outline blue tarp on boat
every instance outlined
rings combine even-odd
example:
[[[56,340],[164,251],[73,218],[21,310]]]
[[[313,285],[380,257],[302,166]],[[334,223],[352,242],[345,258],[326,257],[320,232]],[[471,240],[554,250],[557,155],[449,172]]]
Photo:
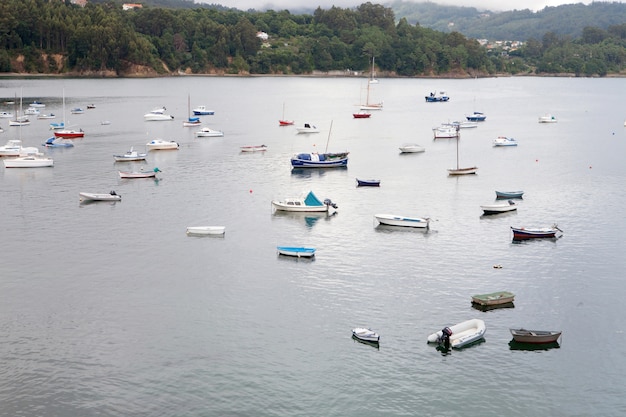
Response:
[[[322,206],[323,204],[314,194],[312,191],[310,191],[304,201],[306,206]]]

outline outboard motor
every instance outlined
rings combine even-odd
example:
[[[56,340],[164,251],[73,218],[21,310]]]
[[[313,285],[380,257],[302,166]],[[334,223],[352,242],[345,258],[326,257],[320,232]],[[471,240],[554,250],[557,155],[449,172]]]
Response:
[[[449,327],[446,327],[442,329],[442,336],[440,337],[439,344],[444,346],[446,350],[450,349],[450,337],[453,333]]]
[[[332,207],[336,209],[338,208],[337,204],[333,203],[330,199],[327,198],[322,202],[326,205]]]
[[[114,196],[117,195],[115,191],[113,190],[111,190],[110,193],[110,195]]]

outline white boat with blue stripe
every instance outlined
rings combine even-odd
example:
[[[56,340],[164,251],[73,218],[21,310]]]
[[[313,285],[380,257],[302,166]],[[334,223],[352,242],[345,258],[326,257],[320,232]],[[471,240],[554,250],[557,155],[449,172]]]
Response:
[[[430,219],[421,217],[410,217],[388,214],[376,214],[374,217],[379,223],[383,225],[404,227],[423,228],[429,228]]]

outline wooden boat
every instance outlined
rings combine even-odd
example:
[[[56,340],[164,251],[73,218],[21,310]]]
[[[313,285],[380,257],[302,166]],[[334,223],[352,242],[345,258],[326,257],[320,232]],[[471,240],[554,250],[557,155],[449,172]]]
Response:
[[[466,118],[468,121],[475,122],[481,122],[486,120],[486,115],[483,113],[474,111],[471,115],[467,115]]]
[[[484,321],[479,319],[471,319],[443,329],[428,336],[427,339],[429,343],[444,343],[453,348],[461,348],[479,340],[483,338],[486,331],[486,327]]]
[[[161,172],[159,168],[155,167],[153,170],[149,171],[140,171],[126,172],[120,171],[118,172],[121,179],[126,179],[150,178],[155,178],[157,173]]]
[[[402,153],[418,153],[425,152],[425,148],[420,145],[411,143],[407,143],[400,146],[399,149]]]
[[[3,161],[5,168],[32,168],[49,167],[53,167],[53,159],[48,157],[44,157],[39,154],[33,154],[35,155],[30,155],[12,158],[3,159]]]
[[[458,138],[460,135],[459,131],[461,126],[457,126],[450,124],[443,124],[439,126],[434,128],[433,129],[434,139],[441,139]]]
[[[386,214],[376,214],[374,217],[379,223],[383,225],[404,227],[421,228],[429,228],[430,218],[414,217],[409,217],[396,215]]]
[[[267,150],[267,146],[265,145],[252,145],[250,146],[240,146],[241,152],[263,152]]]
[[[505,136],[500,136],[493,141],[493,146],[517,146],[518,142],[513,138],[503,137]]]
[[[225,134],[221,131],[215,130],[208,127],[203,127],[194,134],[198,137],[223,137]]]
[[[179,146],[179,144],[175,141],[167,141],[159,139],[154,139],[146,144],[146,148],[149,150],[178,150]]]
[[[287,198],[281,201],[273,200],[271,203],[275,210],[295,212],[329,212],[331,208],[336,209],[338,206],[329,199],[319,200],[315,194],[311,190],[306,196]]]
[[[480,206],[483,211],[485,215],[491,215],[496,214],[513,211],[517,210],[517,205],[511,199],[506,203],[502,203],[487,205],[482,205]]]
[[[114,155],[115,162],[132,161],[138,161],[145,160],[147,155],[146,153],[139,153],[136,151],[131,147],[130,150],[123,154],[119,155]]]
[[[305,123],[303,127],[296,127],[297,133],[301,134],[316,133],[320,133],[320,130],[314,125],[307,123]]]
[[[79,199],[81,202],[86,201],[121,201],[122,196],[118,194],[113,190],[108,193],[97,193],[79,192]]]
[[[524,191],[500,191],[496,190],[495,192],[496,194],[496,198],[499,199],[506,199],[517,198],[521,199],[523,197]]]
[[[463,168],[459,167],[459,139],[457,136],[456,143],[456,168],[450,169],[448,169],[448,174],[451,175],[463,175],[476,174],[478,168],[474,166],[475,167],[467,167]]]
[[[509,329],[512,335],[514,340],[521,343],[542,344],[554,343],[561,337],[562,331],[550,331],[532,330],[528,330],[522,328],[518,329]]]
[[[557,227],[557,224],[550,227],[536,228],[518,228],[510,227],[513,232],[513,240],[523,240],[537,238],[556,238],[558,233],[562,233],[562,230]]]
[[[471,297],[473,303],[484,306],[503,305],[501,304],[513,303],[515,295],[513,293],[506,291],[499,291],[497,292],[482,294],[474,295]]]
[[[277,250],[280,255],[291,256],[300,258],[302,257],[306,258],[310,258],[314,256],[316,249],[308,247],[295,247],[281,246],[277,246]]]
[[[370,329],[364,328],[353,328],[352,331],[353,336],[360,340],[372,343],[379,343],[380,335]]]
[[[364,111],[360,111],[356,113],[353,113],[353,118],[360,119],[366,118],[370,118],[371,117],[371,113]]]
[[[207,109],[206,106],[202,105],[200,105],[193,109],[193,114],[198,116],[201,115],[213,115],[215,114],[214,110]]]
[[[538,119],[539,124],[540,123],[556,123],[557,121],[556,117],[550,114],[545,114],[547,115],[541,116]]]
[[[225,232],[225,226],[190,226],[192,227],[187,227],[186,232],[187,235],[223,235]]]
[[[380,180],[372,179],[361,179],[357,178],[356,181],[357,182],[357,186],[362,186],[379,187],[380,185]]]

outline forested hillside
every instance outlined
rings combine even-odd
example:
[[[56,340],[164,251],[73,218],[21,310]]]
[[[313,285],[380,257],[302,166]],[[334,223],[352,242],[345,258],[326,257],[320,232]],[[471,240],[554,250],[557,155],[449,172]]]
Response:
[[[210,7],[160,7],[147,5],[140,9],[123,11],[120,2],[91,2],[84,8],[59,0],[1,0],[0,5],[0,72],[116,76],[174,74],[305,74],[328,72],[368,71],[372,57],[376,57],[377,73],[390,76],[473,76],[500,73],[572,73],[578,75],[603,75],[623,72],[626,61],[626,24],[611,26],[606,30],[588,26],[579,40],[548,32],[539,39],[530,39],[524,47],[515,49],[489,50],[456,31],[443,32],[410,23],[404,18],[397,19],[391,8],[367,2],[349,10],[335,7],[325,10],[318,8],[311,14],[291,14],[288,10],[260,12]],[[263,31],[270,37],[263,41],[256,35]]]

